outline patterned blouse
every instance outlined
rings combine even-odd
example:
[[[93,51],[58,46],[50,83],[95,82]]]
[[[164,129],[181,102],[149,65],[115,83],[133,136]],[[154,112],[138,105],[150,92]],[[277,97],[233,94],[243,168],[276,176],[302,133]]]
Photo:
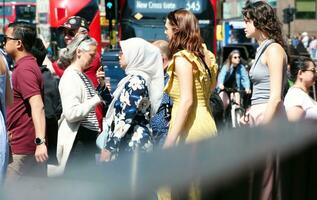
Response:
[[[152,140],[152,131],[150,127],[150,115],[151,107],[149,99],[149,95],[148,90],[145,79],[140,76],[133,76],[125,85],[119,97],[114,104],[115,113],[114,120],[111,125],[105,148],[111,152],[115,157],[120,151],[120,154],[124,152],[129,152],[133,151],[137,149],[141,151],[146,152],[152,151],[153,147]]]
[[[152,117],[151,122],[151,126],[153,131],[153,135],[154,145],[159,145],[157,146],[162,147],[165,141],[169,128],[169,123],[171,115],[172,104],[172,100],[167,93],[164,92],[161,104],[156,114]],[[169,78],[168,74],[166,72],[164,75],[164,84],[166,84]]]

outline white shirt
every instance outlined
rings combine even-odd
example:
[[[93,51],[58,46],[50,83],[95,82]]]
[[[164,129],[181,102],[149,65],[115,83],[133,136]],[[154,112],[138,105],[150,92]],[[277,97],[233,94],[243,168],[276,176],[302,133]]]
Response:
[[[306,119],[317,119],[317,102],[312,99],[308,94],[301,89],[296,87],[291,87],[288,91],[286,95],[284,100],[284,104],[286,111],[286,112],[290,109],[295,106],[299,106],[300,107],[304,110]]]

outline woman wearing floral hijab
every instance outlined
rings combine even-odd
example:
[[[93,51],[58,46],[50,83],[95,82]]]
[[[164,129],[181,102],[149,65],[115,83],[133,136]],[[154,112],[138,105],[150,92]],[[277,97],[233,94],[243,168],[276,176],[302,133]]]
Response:
[[[127,76],[119,82],[118,86],[113,95],[113,100],[109,107],[106,117],[106,128],[103,135],[109,134],[105,137],[101,135],[97,141],[98,146],[102,148],[101,155],[101,161],[108,161],[116,157],[119,153],[135,151],[137,149],[144,152],[151,151],[153,147],[152,142],[152,134],[150,126],[150,119],[156,112],[160,104],[163,92],[163,77],[162,60],[160,50],[150,43],[140,38],[131,38],[120,42],[122,53],[119,57],[121,67],[124,69]]]

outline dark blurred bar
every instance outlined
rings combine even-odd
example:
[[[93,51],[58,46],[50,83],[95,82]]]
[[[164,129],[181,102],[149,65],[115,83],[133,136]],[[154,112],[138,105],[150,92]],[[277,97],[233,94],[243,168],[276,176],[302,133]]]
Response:
[[[74,199],[153,199],[156,190],[162,186],[167,185],[180,189],[185,188],[195,180],[201,180],[203,191],[203,199],[227,200],[232,199],[258,199],[255,186],[250,178],[251,173],[255,173],[263,167],[268,155],[272,155],[279,160],[278,164],[280,171],[279,184],[273,189],[280,190],[279,196],[275,199],[293,200],[298,199],[317,199],[317,186],[316,157],[317,143],[316,122],[307,122],[292,124],[282,121],[263,127],[230,130],[225,134],[198,143],[186,145],[180,145],[176,148],[154,152],[149,154],[134,154],[120,159],[111,163],[101,164],[94,166],[87,166],[84,161],[78,163],[78,168],[74,168],[72,172],[62,177],[42,179],[37,179],[30,177],[19,182],[12,188],[6,188],[2,195],[7,194],[2,199],[65,199],[69,200]]]

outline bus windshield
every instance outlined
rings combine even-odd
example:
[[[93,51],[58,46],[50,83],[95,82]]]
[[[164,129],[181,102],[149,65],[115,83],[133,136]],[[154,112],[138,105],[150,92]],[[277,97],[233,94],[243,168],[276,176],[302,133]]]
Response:
[[[131,1],[127,1],[127,4],[126,11],[130,10],[129,11],[131,12],[124,12],[123,17],[123,18],[127,18],[134,17],[131,15],[138,13],[142,14],[144,18],[165,18],[168,13],[176,9],[180,8],[184,8],[188,10],[191,10],[196,16],[200,18],[203,17],[207,18],[205,10],[210,9],[210,6],[208,6],[208,1],[204,0],[177,0],[173,1],[167,0],[154,0],[150,1],[146,0],[133,0]]]
[[[165,19],[168,13],[175,10],[180,8],[184,8],[193,12],[196,16],[198,18],[201,30],[201,35],[210,50],[214,50],[214,36],[215,16],[213,4],[208,0],[138,0],[128,0],[122,10],[121,21],[122,35],[122,39],[127,39],[133,37],[140,37],[150,41],[161,39],[166,39],[164,32],[164,27]]]
[[[201,12],[202,8],[202,0],[179,0],[171,2],[172,1],[164,0],[149,1],[143,0],[136,0],[134,1],[128,1],[130,5],[129,7],[132,8],[132,11],[147,14],[153,15],[154,14],[166,14],[178,8],[185,8],[190,10],[196,14]]]

